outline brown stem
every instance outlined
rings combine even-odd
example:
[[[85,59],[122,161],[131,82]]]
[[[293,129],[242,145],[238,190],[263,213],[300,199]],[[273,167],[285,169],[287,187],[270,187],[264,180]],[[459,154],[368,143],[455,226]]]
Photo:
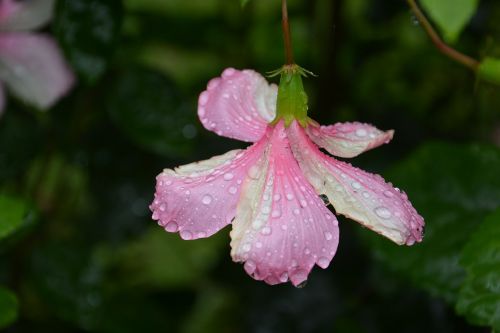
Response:
[[[407,0],[408,3],[415,16],[422,26],[425,31],[428,35],[433,43],[441,53],[471,69],[476,72],[479,66],[478,61],[452,48],[443,41],[438,34],[434,29],[431,24],[422,11],[419,7],[415,0]]]
[[[288,17],[287,2],[286,0],[282,0],[282,24],[284,44],[285,48],[286,64],[290,65],[294,64],[293,52],[291,38],[289,22]]]

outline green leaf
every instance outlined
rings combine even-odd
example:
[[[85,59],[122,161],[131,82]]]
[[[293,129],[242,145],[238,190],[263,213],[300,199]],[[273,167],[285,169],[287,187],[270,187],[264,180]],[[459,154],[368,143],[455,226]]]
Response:
[[[117,264],[127,284],[166,287],[190,286],[201,279],[205,279],[207,271],[215,266],[218,260],[221,247],[227,242],[223,232],[209,238],[192,241],[186,241],[181,239],[178,234],[170,234],[155,226],[138,240],[122,250],[118,256],[119,260]]]
[[[478,325],[491,326],[496,330],[500,330],[500,208],[487,217],[477,232],[472,235],[471,239],[464,249],[460,261],[467,271],[467,276],[460,292],[456,310],[461,314],[465,315],[470,322]]]
[[[182,333],[194,333],[217,332],[221,333],[226,332],[234,332],[236,316],[227,315],[234,313],[238,307],[237,299],[231,291],[226,289],[210,287],[204,287],[198,295],[198,299],[193,307],[188,319],[183,322]]]
[[[108,65],[108,62],[121,31],[122,11],[121,0],[61,0],[57,2],[55,19],[53,23],[56,35],[74,69],[84,81],[90,84],[95,83],[105,71]]]
[[[500,205],[500,178],[497,173],[500,168],[500,149],[491,146],[475,145],[455,145],[443,143],[432,143],[422,147],[388,173],[386,178],[407,192],[411,201],[426,221],[426,231],[424,241],[411,247],[400,247],[376,235],[366,232],[366,236],[374,247],[376,256],[385,262],[392,268],[408,278],[415,284],[451,302],[455,301],[460,287],[465,277],[465,271],[459,263],[460,254],[463,247],[485,216]]]
[[[244,7],[248,4],[249,0],[240,0],[240,3],[242,7]]]
[[[27,285],[32,289],[28,292],[35,297],[40,297],[38,301],[63,320],[75,323],[86,331],[90,331],[99,323],[99,315],[103,300],[103,281],[104,277],[103,262],[98,251],[93,253],[86,249],[84,244],[73,239],[72,242],[62,242],[52,239],[52,241],[31,251],[30,269],[25,278],[29,281]]]
[[[423,7],[440,29],[444,35],[444,39],[452,43],[456,41],[461,33],[476,11],[479,1],[480,0],[420,0]]]
[[[0,193],[0,240],[9,236],[22,226],[25,217],[28,209],[27,204],[23,201],[17,198],[11,197]]]
[[[492,58],[485,58],[481,63],[478,70],[478,77],[486,81],[500,85],[500,59]]]
[[[196,113],[194,103],[191,105],[185,102],[183,97],[173,82],[164,76],[153,71],[141,69],[129,69],[119,77],[115,86],[111,88],[108,109],[113,120],[128,137],[141,146],[155,153],[167,156],[182,156],[188,154],[193,147],[193,139],[196,135],[195,118]]]
[[[5,328],[11,324],[17,319],[18,313],[18,301],[15,295],[10,291],[4,288],[0,287],[0,328]]]

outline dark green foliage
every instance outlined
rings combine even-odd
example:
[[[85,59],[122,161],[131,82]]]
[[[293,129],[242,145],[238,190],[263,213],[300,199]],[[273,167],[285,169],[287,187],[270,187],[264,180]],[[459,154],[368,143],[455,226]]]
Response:
[[[183,242],[177,234],[167,234],[151,220],[149,205],[153,198],[155,177],[163,169],[208,158],[248,144],[216,136],[202,127],[196,114],[198,96],[210,79],[221,74],[225,67],[253,68],[264,74],[283,65],[280,0],[57,0],[55,16],[45,33],[53,32],[79,80],[73,91],[52,109],[43,114],[11,99],[0,121],[0,327],[8,332],[85,332],[110,333],[175,332],[188,333],[279,332],[402,333],[490,333],[493,327],[499,332],[499,295],[500,115],[500,95],[497,83],[500,4],[497,0],[419,1],[438,31],[463,52],[483,61],[478,82],[471,72],[440,54],[412,18],[404,1],[366,0],[288,0],[296,62],[320,76],[303,80],[309,97],[309,116],[325,124],[341,121],[363,121],[397,133],[391,143],[353,160],[354,165],[381,174],[404,191],[427,222],[425,241],[410,247],[398,247],[354,222],[340,218],[340,246],[329,269],[314,269],[305,288],[299,289],[284,285],[270,287],[247,276],[241,264],[231,262],[229,226],[209,239]]]
[[[95,83],[104,73],[108,65],[109,59],[113,52],[121,30],[122,16],[122,5],[121,0],[58,0],[56,8],[56,14],[54,22],[54,31],[66,54],[73,67],[83,80],[88,83]]]
[[[436,23],[442,32],[443,32],[444,38],[451,42],[455,42],[458,38],[460,34],[471,18],[476,12],[479,0],[442,0],[438,1],[432,0],[421,0],[422,4],[430,16]]]
[[[4,288],[0,287],[0,328],[4,328],[11,324],[12,322],[16,320],[18,313],[18,302],[16,296],[10,291]]]
[[[494,327],[496,330],[500,330],[500,220],[500,210],[496,211],[487,217],[477,232],[472,235],[471,239],[463,250],[461,258],[461,263],[467,272],[467,276],[460,291],[457,307],[458,312],[465,315],[471,322],[475,324]]]
[[[424,242],[415,247],[401,248],[383,239],[369,235],[376,249],[376,255],[392,267],[411,279],[414,283],[451,302],[455,301],[466,273],[459,263],[461,250],[487,214],[500,206],[500,181],[497,170],[500,170],[500,148],[478,145],[455,145],[440,143],[434,143],[422,147],[387,174],[387,178],[406,191],[415,206],[426,221]],[[467,170],[466,176],[463,170]]]
[[[187,103],[186,98],[179,90],[175,83],[159,73],[142,69],[126,70],[115,78],[117,83],[109,92],[108,110],[116,124],[136,143],[148,150],[166,156],[180,156],[188,154],[194,144],[193,140],[197,133],[196,114],[192,109],[193,103]]]
[[[24,220],[27,214],[28,210],[27,204],[23,201],[17,198],[6,195],[0,193],[0,240],[7,237],[13,233],[22,226]]]

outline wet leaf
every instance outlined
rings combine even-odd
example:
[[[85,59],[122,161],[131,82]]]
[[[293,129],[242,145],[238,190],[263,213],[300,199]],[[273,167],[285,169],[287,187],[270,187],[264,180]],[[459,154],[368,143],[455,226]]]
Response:
[[[13,233],[23,225],[24,219],[28,211],[28,207],[26,203],[21,199],[5,195],[6,194],[0,194],[0,240],[7,237]]]
[[[496,330],[500,330],[500,216],[500,209],[487,217],[477,232],[473,234],[463,251],[460,263],[464,266],[467,276],[460,291],[457,306],[457,311],[461,314],[465,315],[470,322],[478,325],[491,326]]]
[[[48,245],[36,249],[33,253],[31,263],[30,279],[36,292],[30,292],[37,296],[42,304],[52,311],[61,319],[74,323],[79,327],[88,330],[98,325],[100,312],[103,300],[103,266],[96,254],[89,253],[87,249],[78,242],[69,243],[53,242]]]
[[[18,314],[18,301],[15,294],[8,290],[4,288],[0,287],[0,328],[4,328],[8,326],[14,322],[17,318]]]
[[[481,63],[478,70],[478,77],[486,81],[500,85],[500,59],[492,58],[485,58]]]
[[[57,2],[55,18],[53,22],[55,33],[69,60],[75,70],[83,80],[89,84],[95,83],[102,75],[105,71],[117,40],[121,31],[122,11],[121,0],[61,0]]]
[[[195,126],[196,108],[195,104],[188,105],[174,83],[166,77],[151,70],[139,69],[130,69],[120,75],[115,86],[111,88],[108,109],[112,118],[119,128],[134,142],[150,151],[167,156],[179,156],[186,155],[192,148],[197,131]]]
[[[457,40],[460,34],[475,13],[479,2],[479,0],[421,0],[422,5],[423,7],[432,19],[438,26],[442,32],[445,39],[449,42],[453,42]]]
[[[384,261],[392,268],[413,281],[413,283],[451,302],[456,299],[460,287],[465,277],[465,272],[459,261],[462,248],[487,214],[500,206],[500,180],[497,173],[500,168],[500,148],[481,145],[457,145],[442,143],[432,143],[422,147],[386,174],[386,178],[407,192],[411,201],[426,221],[426,230],[423,242],[410,247],[400,247],[376,235],[366,232],[365,236],[370,240],[374,247],[376,256]]]
[[[42,141],[42,132],[33,119],[18,112],[19,110],[11,110],[2,116],[0,122],[0,182],[12,181],[24,173],[32,158],[40,148]]]
[[[210,238],[193,241],[182,240],[178,234],[171,234],[167,233],[159,227],[155,226],[138,240],[130,244],[120,252],[118,266],[126,278],[126,282],[135,285],[143,285],[161,287],[169,287],[190,286],[195,282],[206,277],[206,272],[212,268],[218,262],[221,245],[225,243],[225,239],[219,234]]]

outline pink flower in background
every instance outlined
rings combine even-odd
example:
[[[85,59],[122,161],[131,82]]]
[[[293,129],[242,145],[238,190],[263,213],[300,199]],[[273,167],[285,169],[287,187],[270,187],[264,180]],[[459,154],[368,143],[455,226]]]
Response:
[[[213,79],[199,98],[198,114],[204,127],[222,136],[254,143],[245,150],[235,150],[208,160],[179,167],[173,170],[165,169],[157,178],[155,198],[151,206],[154,219],[169,232],[179,232],[182,238],[188,240],[209,237],[227,225],[232,223],[231,240],[231,255],[234,261],[244,263],[244,270],[254,278],[274,285],[290,281],[295,287],[304,282],[315,264],[323,268],[328,267],[337,249],[339,235],[338,220],[327,207],[320,195],[326,196],[337,213],[348,217],[401,245],[411,245],[422,240],[423,219],[415,210],[404,193],[384,181],[380,176],[368,173],[331,157],[321,151],[320,147],[339,157],[353,157],[391,140],[394,131],[383,132],[370,125],[358,123],[341,123],[330,126],[320,126],[307,117],[307,98],[303,90],[300,69],[293,67],[283,70],[279,93],[277,85],[269,85],[261,75],[251,70],[239,71],[227,68],[220,78]]]
[[[51,18],[54,4],[54,0],[31,0],[27,1],[7,0],[0,0],[0,81],[0,114],[5,106],[5,94],[3,84],[13,94],[24,101],[40,109],[50,108],[58,99],[68,92],[74,82],[74,77],[55,42],[52,38],[44,34],[27,32],[41,27],[49,22]]]

